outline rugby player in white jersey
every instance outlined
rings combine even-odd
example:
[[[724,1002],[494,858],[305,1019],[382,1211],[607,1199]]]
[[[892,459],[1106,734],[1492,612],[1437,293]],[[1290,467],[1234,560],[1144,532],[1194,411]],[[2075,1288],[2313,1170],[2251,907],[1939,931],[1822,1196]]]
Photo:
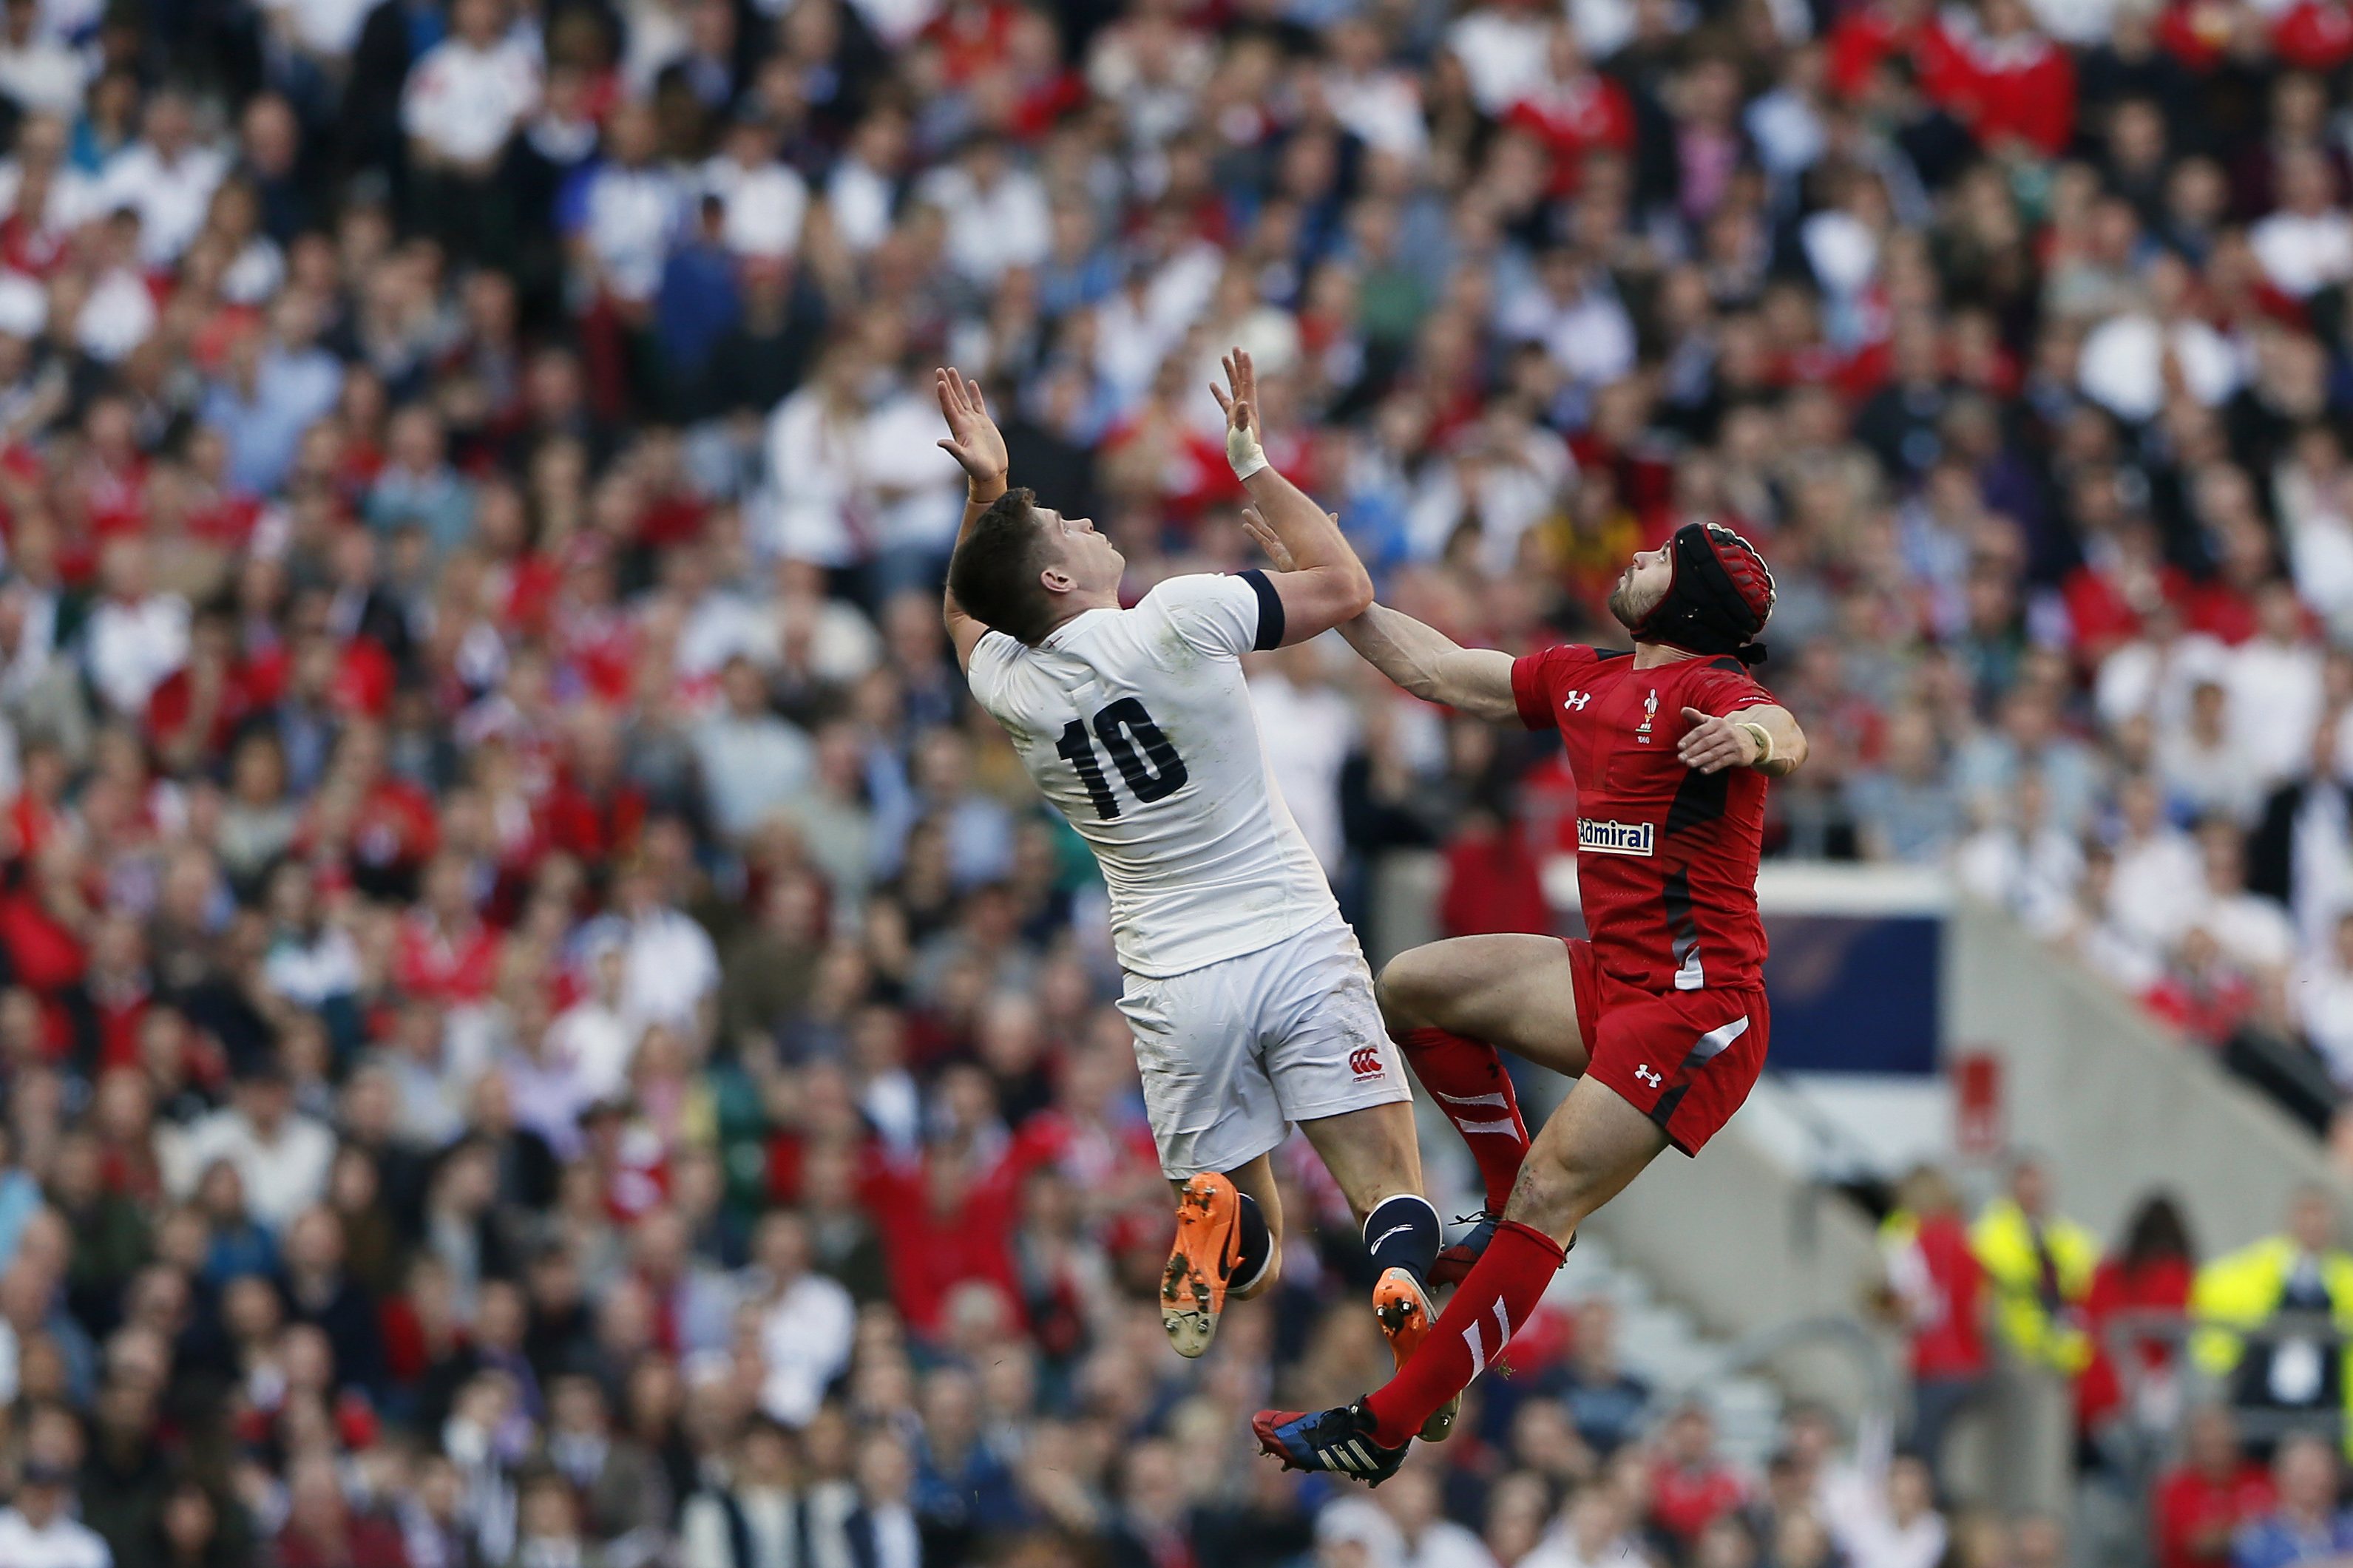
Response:
[[[1438,1215],[1423,1196],[1408,1079],[1379,1014],[1367,965],[1317,862],[1271,778],[1240,662],[1243,653],[1303,642],[1363,612],[1372,601],[1371,581],[1335,521],[1264,459],[1251,360],[1238,349],[1224,362],[1230,390],[1211,389],[1227,414],[1228,455],[1258,514],[1290,551],[1293,570],[1177,575],[1122,609],[1123,555],[1088,520],[1065,517],[1008,482],[1006,448],[976,387],[950,368],[936,374],[949,450],[969,475],[967,507],[949,571],[944,616],[976,701],[1006,728],[1038,788],[1092,847],[1103,875],[1146,1106],[1164,1171],[1177,1189],[1177,1237],[1163,1285],[1164,1321],[1176,1349],[1196,1357],[1208,1347],[1225,1301],[1262,1292],[1278,1276],[1282,1213],[1268,1155],[1299,1125],[1351,1204],[1380,1273],[1374,1306],[1401,1363],[1433,1318],[1424,1280],[1441,1241]],[[1451,1410],[1432,1418],[1431,1436],[1444,1434]]]

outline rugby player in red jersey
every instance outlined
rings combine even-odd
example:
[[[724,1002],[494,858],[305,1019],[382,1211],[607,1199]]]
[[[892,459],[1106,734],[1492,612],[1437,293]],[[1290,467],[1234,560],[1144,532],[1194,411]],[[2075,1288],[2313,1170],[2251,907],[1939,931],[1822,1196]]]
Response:
[[[1388,1384],[1354,1405],[1319,1413],[1261,1412],[1253,1425],[1263,1447],[1293,1468],[1349,1474],[1376,1484],[1393,1474],[1422,1422],[1493,1363],[1543,1294],[1580,1224],[1670,1145],[1694,1155],[1742,1103],[1761,1071],[1770,1026],[1761,972],[1767,946],[1756,899],[1767,777],[1791,772],[1808,754],[1800,727],[1747,672],[1774,599],[1774,579],[1756,550],[1728,528],[1694,522],[1629,564],[1609,602],[1635,643],[1631,652],[1563,646],[1522,658],[1461,647],[1415,619],[1377,605],[1340,629],[1358,652],[1409,693],[1480,717],[1560,731],[1578,787],[1579,885],[1590,941],[1529,935],[1473,936],[1430,944],[1393,960],[1378,985],[1385,1019],[1413,1068],[1477,1156],[1489,1205],[1466,1240],[1448,1251],[1461,1281],[1437,1322]],[[1497,1052],[1500,1046],[1580,1080],[1531,1142]],[[1267,545],[1273,536],[1253,518],[1250,531]]]

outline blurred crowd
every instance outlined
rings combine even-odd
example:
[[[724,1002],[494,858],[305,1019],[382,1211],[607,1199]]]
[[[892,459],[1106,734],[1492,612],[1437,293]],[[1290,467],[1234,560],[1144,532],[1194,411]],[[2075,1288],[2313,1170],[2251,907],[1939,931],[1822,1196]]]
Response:
[[[1206,382],[1229,342],[1257,357],[1273,458],[1335,510],[1393,602],[1467,640],[1514,649],[1605,633],[1599,603],[1630,551],[1702,516],[1748,531],[1780,574],[1767,679],[1808,725],[1814,760],[1772,795],[1777,853],[1941,863],[2197,1035],[2295,1034],[2353,1077],[2353,467],[2345,449],[2353,16],[2342,0],[5,0],[0,24],[0,1565],[382,1568],[913,1568],[975,1561],[1233,1568],[1313,1557],[1336,1567],[2055,1568],[2068,1548],[2052,1517],[1944,1516],[1933,1465],[1844,1457],[1827,1421],[1802,1411],[1767,1472],[1731,1468],[1706,1420],[1623,1372],[1599,1305],[1526,1332],[1457,1437],[1372,1497],[1288,1481],[1240,1453],[1245,1412],[1353,1397],[1383,1370],[1345,1210],[1309,1163],[1290,1169],[1285,1282],[1196,1366],[1167,1352],[1152,1306],[1169,1204],[1142,1121],[1092,866],[966,699],[940,633],[937,584],[962,499],[926,388],[942,362],[987,386],[1021,482],[1121,544],[1136,594],[1169,572],[1249,564]],[[1543,861],[1572,844],[1573,785],[1547,749],[1413,707],[1312,647],[1253,668],[1274,769],[1355,915],[1395,920],[1392,856],[1437,863],[1436,930],[1544,929]],[[2238,1525],[2285,1511],[2261,1568],[2347,1545],[2329,1449],[2287,1441]],[[2350,1300],[2305,1249],[2232,1287]],[[2070,1276],[2026,1225],[2027,1299],[2057,1311]]]
[[[1948,1173],[1924,1166],[1905,1179],[1879,1231],[1885,1270],[1876,1307],[1907,1340],[1910,1390],[1899,1461],[1919,1465],[1924,1500],[1964,1493],[2042,1500],[2049,1510],[2073,1505],[2078,1526],[2095,1519],[2105,1544],[2079,1561],[2149,1562],[2162,1568],[2279,1568],[2338,1560],[2353,1542],[2353,1513],[2344,1509],[2346,1456],[2353,1449],[2353,1383],[2347,1375],[2353,1327],[2353,1261],[2334,1194],[2316,1186],[2293,1194],[2277,1232],[2221,1255],[2202,1257],[2179,1205],[2163,1192],[2142,1200],[2112,1246],[2068,1216],[2043,1164],[2025,1157],[1982,1204],[1966,1205]],[[2113,1507],[2084,1509],[2084,1499],[2104,1495]],[[1909,1517],[1891,1490],[1894,1518]]]

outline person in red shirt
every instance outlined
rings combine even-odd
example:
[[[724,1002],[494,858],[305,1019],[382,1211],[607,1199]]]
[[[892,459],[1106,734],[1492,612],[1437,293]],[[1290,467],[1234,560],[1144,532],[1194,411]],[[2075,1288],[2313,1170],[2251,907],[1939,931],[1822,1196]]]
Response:
[[[1874,0],[1844,14],[1831,29],[1827,45],[1826,72],[1831,88],[1841,99],[1852,101],[1864,97],[1873,74],[1885,60],[1897,56],[1908,57],[1916,46],[1931,10],[1926,0]]]
[[[2183,1462],[2160,1476],[2151,1493],[2152,1525],[2157,1568],[2224,1568],[2231,1563],[2232,1539],[2241,1526],[2270,1511],[2277,1497],[2269,1471],[2242,1452],[2232,1415],[2221,1405],[2207,1405],[2193,1411],[2187,1425]]]
[[[1024,1300],[1011,1243],[1019,1211],[1014,1163],[1002,1160],[985,1169],[974,1155],[941,1142],[915,1162],[896,1165],[877,1154],[860,1182],[861,1202],[879,1229],[896,1302],[911,1333],[927,1339],[943,1330],[945,1304],[955,1285],[976,1279],[997,1286],[1008,1302]]]
[[[1553,29],[1546,77],[1506,111],[1505,123],[1527,130],[1544,144],[1552,158],[1549,194],[1556,198],[1575,196],[1581,184],[1588,156],[1595,151],[1630,152],[1635,141],[1633,101],[1621,85],[1594,69],[1585,58],[1573,26],[1564,21]]]
[[[1683,1405],[1670,1417],[1661,1436],[1660,1451],[1650,1475],[1652,1521],[1689,1554],[1709,1525],[1741,1507],[1747,1491],[1738,1475],[1716,1451],[1714,1424],[1704,1407],[1695,1403]]]
[[[2076,81],[2073,63],[2066,50],[2037,32],[2023,0],[1980,0],[1975,14],[1958,7],[1941,14],[1925,29],[1917,54],[1920,85],[1928,98],[1963,125],[1988,153],[2019,148],[2034,156],[2054,157],[2067,146],[2075,126]]]
[[[1970,1243],[1959,1197],[1941,1171],[1925,1165],[1905,1178],[1898,1207],[1882,1226],[1881,1241],[1891,1296],[1907,1334],[1915,1400],[1910,1445],[1935,1470],[1948,1426],[1982,1388],[1989,1365],[1985,1336],[1986,1279]]]
[[[2169,1196],[2160,1194],[2146,1199],[2132,1216],[2122,1254],[2104,1259],[2095,1270],[2085,1302],[2086,1327],[2093,1343],[2093,1359],[2077,1384],[2079,1424],[2094,1436],[2112,1419],[2131,1415],[2126,1401],[2131,1391],[2112,1357],[2111,1327],[2119,1317],[2140,1314],[2178,1315],[2187,1310],[2197,1264],[2182,1213]],[[2160,1334],[2139,1337],[2132,1349],[2137,1364],[2134,1384],[2171,1382],[2177,1358],[2171,1342]]]
[[[409,995],[447,1003],[468,1003],[487,998],[497,979],[501,945],[500,933],[482,921],[475,906],[466,862],[454,853],[443,853],[429,865],[423,878],[422,906],[403,921],[396,941],[393,970],[396,984]]]
[[[1316,1414],[1264,1410],[1253,1424],[1263,1448],[1289,1467],[1385,1480],[1402,1461],[1409,1436],[1489,1366],[1534,1312],[1581,1223],[1669,1146],[1694,1155],[1739,1107],[1761,1072],[1770,1025],[1761,971],[1767,947],[1756,894],[1767,780],[1802,765],[1808,743],[1794,717],[1747,674],[1774,601],[1774,578],[1753,545],[1722,524],[1693,522],[1630,561],[1609,600],[1635,648],[1556,647],[1525,658],[1462,647],[1419,621],[1377,604],[1340,629],[1356,649],[1406,690],[1474,716],[1559,731],[1578,785],[1578,883],[1590,941],[1529,935],[1472,936],[1430,944],[1393,960],[1381,979],[1383,1016],[1416,1073],[1471,1146],[1487,1188],[1488,1208],[1469,1237],[1441,1256],[1432,1279],[1461,1281],[1438,1323],[1394,1378],[1358,1404]],[[1498,1045],[1579,1080],[1536,1139],[1529,1140]],[[1282,568],[1287,553],[1254,512],[1249,527]]]

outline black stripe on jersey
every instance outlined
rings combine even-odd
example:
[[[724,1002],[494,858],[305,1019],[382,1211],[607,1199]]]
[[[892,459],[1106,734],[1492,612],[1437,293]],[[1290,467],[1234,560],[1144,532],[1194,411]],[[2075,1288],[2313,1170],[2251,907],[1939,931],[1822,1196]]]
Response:
[[[1259,605],[1259,624],[1252,648],[1257,651],[1268,651],[1281,647],[1285,629],[1285,613],[1282,599],[1262,569],[1250,569],[1239,574],[1253,590]]]
[[[1593,650],[1598,659],[1606,660],[1631,657],[1631,649],[1608,649],[1597,648]]]
[[[1671,955],[1679,972],[1690,963],[1698,944],[1698,938],[1687,871],[1677,870],[1667,874],[1662,884],[1663,912],[1671,935]]]
[[[1713,659],[1709,663],[1709,668],[1736,673],[1746,673],[1747,667],[1738,658],[1728,656]]]
[[[1657,1100],[1649,1114],[1649,1118],[1664,1133],[1690,1087],[1688,1077],[1684,1077],[1663,1093]]]
[[[1725,813],[1732,773],[1729,769],[1712,773],[1687,768],[1672,801],[1662,828],[1668,837],[1687,829],[1699,827],[1720,819]]]

